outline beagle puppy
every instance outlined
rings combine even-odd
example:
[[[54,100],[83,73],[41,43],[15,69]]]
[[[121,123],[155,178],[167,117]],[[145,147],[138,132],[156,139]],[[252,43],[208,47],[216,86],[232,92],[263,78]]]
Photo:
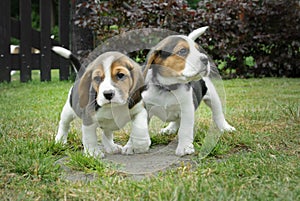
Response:
[[[143,71],[145,78],[146,88],[142,95],[148,114],[149,121],[152,116],[157,116],[163,121],[170,122],[168,126],[160,131],[162,133],[169,134],[178,132],[178,145],[175,154],[181,156],[194,153],[193,141],[194,137],[193,131],[194,127],[194,114],[202,99],[207,105],[211,107],[213,119],[219,129],[223,131],[232,131],[236,129],[229,125],[225,120],[220,99],[213,84],[208,76],[211,71],[212,64],[208,57],[200,47],[195,43],[195,39],[205,32],[208,27],[202,27],[192,32],[189,36],[179,35],[173,35],[166,38],[153,47],[147,56],[145,67]]]
[[[107,52],[97,57],[93,62],[88,65],[83,74],[75,83],[69,92],[68,98],[63,108],[60,119],[58,132],[55,138],[56,142],[66,143],[70,122],[76,117],[82,118],[82,141],[84,148],[84,153],[98,158],[105,157],[98,144],[96,132],[97,127],[102,128],[102,143],[106,153],[118,153],[127,154],[140,153],[148,151],[151,143],[148,131],[147,114],[142,99],[141,94],[144,84],[144,80],[140,66],[125,55],[118,52]],[[129,139],[127,143],[124,147],[114,143],[113,138],[113,131],[118,130],[126,125],[130,120],[132,123],[132,131]],[[70,59],[77,69],[79,69],[79,63],[71,52],[61,47],[53,47],[53,51],[66,58]]]

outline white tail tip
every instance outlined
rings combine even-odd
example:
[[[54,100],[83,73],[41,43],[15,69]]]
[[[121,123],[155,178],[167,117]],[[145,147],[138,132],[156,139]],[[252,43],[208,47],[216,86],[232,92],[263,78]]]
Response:
[[[58,46],[53,46],[52,49],[54,52],[58,54],[67,59],[70,59],[70,57],[72,53],[71,51],[65,48]]]
[[[204,26],[204,27],[199,28],[191,32],[188,36],[188,38],[192,38],[190,39],[195,40],[200,36],[209,28],[208,26]]]

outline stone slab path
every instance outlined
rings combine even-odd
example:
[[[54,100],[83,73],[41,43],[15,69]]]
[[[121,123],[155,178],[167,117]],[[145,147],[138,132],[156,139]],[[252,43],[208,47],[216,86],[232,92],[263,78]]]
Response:
[[[106,154],[105,158],[102,160],[113,164],[113,168],[117,168],[114,170],[119,173],[126,174],[127,176],[131,176],[136,179],[144,178],[145,176],[154,175],[169,168],[176,167],[182,162],[191,162],[191,156],[179,157],[175,155],[175,151],[177,146],[177,140],[175,140],[166,145],[157,145],[152,147],[148,153],[140,154],[127,155],[117,154]],[[97,174],[90,174],[79,171],[72,170],[65,165],[65,162],[69,159],[66,157],[56,161],[62,168],[64,172],[62,178],[71,181],[92,181],[97,178]]]

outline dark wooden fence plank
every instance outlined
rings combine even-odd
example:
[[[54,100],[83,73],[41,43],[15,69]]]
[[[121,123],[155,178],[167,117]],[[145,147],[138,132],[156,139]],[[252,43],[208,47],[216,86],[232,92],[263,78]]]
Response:
[[[64,0],[60,0],[59,3],[59,32],[60,42],[62,46],[69,49],[69,42],[70,38],[69,35],[70,31],[69,30],[70,14],[70,10],[69,1]],[[70,65],[68,61],[62,58],[60,60],[60,80],[66,80],[69,78],[70,74]]]
[[[51,79],[51,37],[50,39],[51,31],[51,10],[52,2],[48,0],[47,1],[43,0],[40,0],[40,14],[41,34],[40,52],[41,58],[41,81],[50,81]]]
[[[26,82],[30,80],[31,80],[31,49],[32,45],[31,18],[31,0],[21,0],[19,1],[20,5],[20,21],[21,19],[20,28],[20,48],[21,64],[20,75],[21,82]]]
[[[11,36],[15,38],[20,38],[20,22],[18,20],[11,18],[11,27],[12,33],[11,31]],[[32,47],[39,49],[40,47],[40,32],[36,30],[32,29],[31,28],[32,36]],[[57,41],[53,39],[50,39],[52,45],[58,45],[61,44]]]
[[[26,82],[31,80],[31,70],[40,70],[41,74],[41,81],[51,81],[51,69],[60,69],[60,80],[68,80],[70,73],[70,66],[69,61],[60,57],[51,51],[51,47],[54,45],[61,45],[64,47],[69,48],[70,42],[69,30],[70,20],[70,1],[63,0],[59,0],[59,29],[60,41],[55,40],[50,38],[51,32],[51,6],[53,6],[50,0],[39,0],[40,14],[40,26],[41,32],[33,29],[31,26],[31,10],[32,0],[21,0],[17,1],[19,4],[19,11],[20,21],[11,17],[11,0],[7,0],[3,1],[0,1],[0,14],[1,12],[0,22],[0,82],[6,81],[11,82],[10,70],[20,70],[20,82]],[[20,40],[20,52],[17,54],[10,54],[10,43],[11,37],[15,38]],[[32,54],[32,48],[40,50],[40,53]]]
[[[0,20],[0,37],[1,35],[0,44],[0,82],[1,82],[5,81],[10,82],[11,79],[10,74],[11,63],[10,54],[10,39],[11,35],[10,18],[10,8],[11,6],[10,1],[2,1],[4,0],[0,1],[0,11],[1,15]]]

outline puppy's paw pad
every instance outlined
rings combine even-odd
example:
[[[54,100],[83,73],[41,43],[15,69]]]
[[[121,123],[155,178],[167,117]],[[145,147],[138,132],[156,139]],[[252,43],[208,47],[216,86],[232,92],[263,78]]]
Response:
[[[179,146],[178,144],[178,146],[175,153],[177,156],[181,156],[193,154],[195,151],[193,144],[190,144],[186,146]]]
[[[220,120],[215,120],[217,126],[221,132],[232,132],[237,130],[232,126],[224,119]]]
[[[122,150],[122,154],[129,154],[140,153],[144,153],[149,151],[149,148],[151,143],[150,139],[146,139],[148,140],[144,140],[133,142],[129,142],[124,146]]]
[[[233,132],[237,130],[233,127],[229,125],[229,126],[224,128],[223,131],[229,132]]]
[[[55,138],[55,143],[57,144],[61,143],[62,144],[66,144],[67,142],[67,137],[65,136],[59,137],[58,134]]]
[[[133,151],[135,153],[144,153],[149,151],[149,147],[140,147],[138,148],[134,148]]]
[[[144,153],[149,151],[149,147],[139,148],[134,148],[131,146],[132,147],[128,146],[124,146],[122,150],[122,154],[126,155],[130,155],[136,153]]]
[[[134,153],[144,153],[148,151],[149,151],[150,145],[151,145],[151,141],[149,137],[148,139],[140,140],[133,140],[132,144],[134,151]]]
[[[104,158],[104,156],[105,156],[103,152],[102,152],[100,147],[94,147],[96,148],[92,148],[86,149],[85,147],[84,152],[85,154],[91,156],[95,158]]]
[[[127,145],[129,144],[125,145],[122,149],[121,153],[127,155],[133,154],[134,153],[132,145]]]
[[[164,135],[168,135],[175,134],[177,131],[177,129],[170,128],[166,127],[166,128],[161,129],[159,133],[159,134]]]
[[[236,129],[228,123],[225,121],[223,124],[222,128],[219,129],[223,132],[231,132],[236,131]]]
[[[117,144],[113,144],[113,146],[105,147],[105,152],[111,154],[115,154],[123,152],[122,151],[122,146]]]

